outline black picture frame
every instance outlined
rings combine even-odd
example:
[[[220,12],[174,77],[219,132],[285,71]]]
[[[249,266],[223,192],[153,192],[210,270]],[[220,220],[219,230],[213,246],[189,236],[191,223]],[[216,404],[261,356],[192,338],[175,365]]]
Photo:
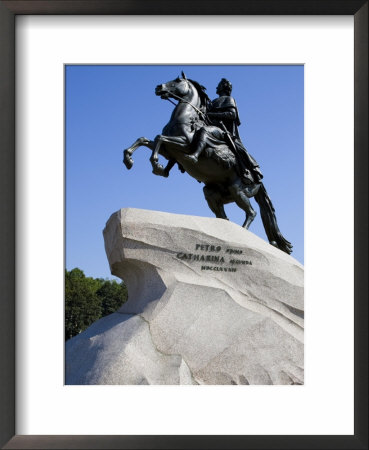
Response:
[[[293,449],[368,449],[368,444],[368,124],[368,1],[361,0],[187,0],[180,2],[169,0],[25,0],[0,1],[0,250],[0,444],[6,449],[137,449]],[[218,15],[228,14],[263,15],[354,15],[355,101],[354,159],[355,167],[354,231],[355,333],[354,415],[355,429],[353,436],[294,436],[241,436],[76,436],[15,436],[15,302],[16,284],[22,281],[15,278],[15,159],[15,16],[21,14],[136,14],[140,15],[195,14]]]

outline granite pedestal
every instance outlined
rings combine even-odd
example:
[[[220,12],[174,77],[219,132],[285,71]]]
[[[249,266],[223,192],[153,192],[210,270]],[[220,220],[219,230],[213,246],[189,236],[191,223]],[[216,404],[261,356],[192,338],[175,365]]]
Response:
[[[234,223],[220,219],[189,216],[135,209],[123,209],[111,215],[104,230],[105,247],[112,274],[124,280],[128,288],[129,299],[118,312],[99,320],[82,333],[66,342],[66,384],[259,384],[303,384],[304,349],[303,345],[304,277],[303,266],[291,256]]]

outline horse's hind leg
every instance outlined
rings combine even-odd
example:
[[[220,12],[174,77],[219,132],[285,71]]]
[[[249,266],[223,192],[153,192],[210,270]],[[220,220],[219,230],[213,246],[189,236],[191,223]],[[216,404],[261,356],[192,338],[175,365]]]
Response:
[[[250,225],[256,216],[257,215],[256,211],[252,208],[251,203],[248,197],[245,192],[245,190],[241,182],[238,182],[229,187],[229,191],[233,199],[238,206],[245,211],[246,215],[246,219],[242,226],[247,229],[248,229]]]
[[[221,193],[217,190],[214,188],[207,186],[206,185],[203,189],[204,195],[209,207],[214,214],[215,214],[217,218],[221,218],[227,220],[229,220],[228,219],[224,210],[224,204]]]
[[[137,148],[141,146],[145,146],[152,150],[154,150],[155,146],[154,142],[144,137],[140,137],[128,148],[123,151],[123,162],[127,168],[128,169],[130,169],[133,165],[133,160],[131,157],[134,152]]]

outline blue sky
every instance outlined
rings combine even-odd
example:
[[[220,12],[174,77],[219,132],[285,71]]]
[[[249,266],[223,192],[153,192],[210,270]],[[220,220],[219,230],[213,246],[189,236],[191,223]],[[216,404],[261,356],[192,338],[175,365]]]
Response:
[[[74,65],[66,67],[66,264],[68,270],[78,266],[87,276],[112,278],[105,253],[102,231],[111,214],[123,207],[130,207],[201,216],[214,217],[203,196],[203,185],[174,167],[168,179],[153,175],[149,160],[150,151],[143,146],[134,153],[134,166],[129,172],[122,163],[122,151],[143,135],[153,140],[168,121],[174,105],[154,95],[154,86],[176,78],[183,69],[188,78],[196,80],[205,86],[210,99],[216,98],[215,88],[223,76],[233,83],[233,95],[237,102],[241,119],[240,134],[245,146],[258,162],[264,175],[264,184],[275,208],[279,227],[282,233],[294,246],[292,256],[302,263],[304,256],[304,79],[303,66],[239,65],[228,66],[210,65],[166,65],[156,66],[140,65],[82,66]],[[266,238],[257,203],[252,199],[252,204],[258,214],[249,230],[264,239]],[[224,206],[228,217],[241,226],[245,214],[234,204]]]

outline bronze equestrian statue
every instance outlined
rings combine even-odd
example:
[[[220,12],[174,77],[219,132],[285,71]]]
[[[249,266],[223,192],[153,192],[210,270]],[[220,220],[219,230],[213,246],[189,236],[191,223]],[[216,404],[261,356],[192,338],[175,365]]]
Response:
[[[232,86],[228,80],[222,79],[217,88],[218,99],[211,101],[205,92],[205,88],[197,82],[186,78],[182,71],[182,76],[156,87],[155,94],[168,101],[171,97],[178,101],[167,124],[160,135],[151,140],[144,137],[138,138],[128,149],[124,150],[124,163],[129,170],[133,165],[132,155],[139,146],[145,146],[152,150],[151,161],[154,174],[167,177],[172,167],[177,163],[182,172],[186,172],[200,182],[204,183],[204,194],[210,208],[217,218],[228,219],[224,210],[224,204],[234,202],[247,214],[243,227],[248,229],[256,214],[249,200],[253,196],[259,205],[263,224],[270,244],[289,254],[292,252],[292,245],[283,236],[279,230],[273,205],[261,180],[263,176],[257,163],[242,144],[238,131],[240,122],[236,102],[231,96]],[[159,154],[169,161],[165,168],[158,162]]]

